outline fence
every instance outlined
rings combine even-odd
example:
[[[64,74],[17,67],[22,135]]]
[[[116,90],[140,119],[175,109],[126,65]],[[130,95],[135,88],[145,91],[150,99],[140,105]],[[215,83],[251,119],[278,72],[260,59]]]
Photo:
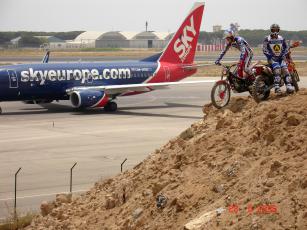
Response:
[[[18,175],[22,168],[21,167],[16,171],[14,179],[14,211],[13,215],[14,220],[18,222],[17,207],[17,190],[18,192],[17,185],[18,187],[17,181]],[[73,170],[77,164],[77,162],[76,161],[70,169],[69,186],[69,192],[72,193],[73,180]],[[127,158],[125,158],[123,162],[121,162],[120,167],[120,171],[122,174],[123,170],[123,167],[124,165],[127,160]]]
[[[225,44],[199,44],[201,43],[197,44],[197,51],[200,52],[208,52],[221,51],[225,48]]]

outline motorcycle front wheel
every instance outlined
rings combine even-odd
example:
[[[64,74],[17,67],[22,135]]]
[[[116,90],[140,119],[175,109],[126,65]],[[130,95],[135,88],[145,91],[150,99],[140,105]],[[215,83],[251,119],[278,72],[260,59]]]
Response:
[[[217,108],[218,109],[220,109],[228,105],[228,104],[230,100],[230,87],[228,83],[226,81],[222,80],[215,83],[211,91],[211,99],[213,106]]]
[[[257,103],[258,103],[261,101],[265,100],[269,97],[270,93],[270,91],[269,87],[266,83],[266,81],[265,76],[260,75],[258,76],[257,76],[253,84],[252,89],[252,96]]]

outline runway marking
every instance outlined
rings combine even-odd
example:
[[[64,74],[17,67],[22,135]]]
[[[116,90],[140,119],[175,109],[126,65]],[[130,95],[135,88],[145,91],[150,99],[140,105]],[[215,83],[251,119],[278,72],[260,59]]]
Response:
[[[69,192],[56,192],[58,193],[42,194],[31,195],[27,196],[17,197],[17,199],[21,199],[32,198],[36,197],[49,196],[60,194],[69,194]],[[89,191],[90,190],[78,190],[73,192],[71,193],[77,193]],[[13,196],[12,198],[10,198],[0,199],[0,201],[3,201],[14,200]]]

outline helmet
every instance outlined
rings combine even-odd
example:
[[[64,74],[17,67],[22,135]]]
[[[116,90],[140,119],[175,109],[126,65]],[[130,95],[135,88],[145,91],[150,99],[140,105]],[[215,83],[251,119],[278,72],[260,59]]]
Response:
[[[270,28],[271,34],[271,35],[276,36],[279,34],[280,28],[278,24],[272,24]]]
[[[233,38],[234,36],[234,31],[230,30],[225,30],[224,32],[223,39],[229,38]]]

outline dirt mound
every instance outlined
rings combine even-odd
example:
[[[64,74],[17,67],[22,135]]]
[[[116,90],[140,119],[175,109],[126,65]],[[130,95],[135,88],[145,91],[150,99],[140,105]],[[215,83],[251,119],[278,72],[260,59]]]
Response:
[[[204,119],[194,124],[188,129],[159,149],[136,167],[113,178],[96,183],[92,189],[79,197],[70,200],[65,198],[59,199],[51,204],[44,203],[44,216],[39,216],[33,220],[32,225],[27,229],[185,229],[307,229],[307,191],[307,90],[301,90],[298,94],[280,98],[275,98],[257,105],[250,97],[234,97],[228,107],[222,110],[217,110],[210,105],[204,105]]]

